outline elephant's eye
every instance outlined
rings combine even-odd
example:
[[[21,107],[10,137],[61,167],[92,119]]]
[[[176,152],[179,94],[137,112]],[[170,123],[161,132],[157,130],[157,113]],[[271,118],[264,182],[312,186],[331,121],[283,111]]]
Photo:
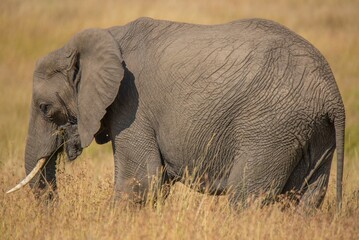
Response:
[[[41,103],[39,107],[40,107],[41,112],[47,116],[48,115],[50,110],[51,104]]]

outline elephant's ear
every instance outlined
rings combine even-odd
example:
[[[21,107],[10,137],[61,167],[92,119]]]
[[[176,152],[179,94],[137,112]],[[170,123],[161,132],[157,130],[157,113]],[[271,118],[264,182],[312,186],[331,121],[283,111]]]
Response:
[[[119,47],[112,35],[108,31],[101,29],[89,29],[75,35],[69,44],[70,48],[76,50],[76,61],[79,66],[80,81],[77,86],[78,120],[78,130],[83,148],[89,146],[101,125],[101,120],[106,113],[106,108],[109,107],[116,97],[118,92],[121,81],[124,75],[123,61]]]

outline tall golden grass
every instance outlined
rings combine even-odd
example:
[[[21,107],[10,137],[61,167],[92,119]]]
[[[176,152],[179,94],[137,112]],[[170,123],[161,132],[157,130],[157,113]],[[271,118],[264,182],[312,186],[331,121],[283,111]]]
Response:
[[[0,239],[359,239],[359,119],[359,23],[358,19],[359,1],[337,0],[274,1],[260,0],[212,0],[194,1],[154,0],[150,1],[140,0],[125,1],[105,0],[54,1],[40,0],[1,0],[0,5],[0,186]],[[333,167],[327,194],[322,209],[306,216],[290,207],[282,212],[283,202],[262,208],[255,204],[242,212],[234,212],[229,206],[226,197],[214,197],[197,193],[179,184],[175,185],[166,201],[155,208],[147,206],[139,210],[125,205],[111,207],[109,202],[113,189],[113,163],[110,146],[98,146],[94,144],[83,153],[79,159],[72,163],[61,162],[58,175],[59,201],[52,206],[36,202],[28,187],[16,193],[5,195],[6,191],[24,177],[24,149],[28,125],[29,107],[31,97],[32,75],[36,59],[54,49],[60,47],[76,32],[89,27],[106,27],[124,24],[141,16],[205,24],[222,23],[242,18],[257,17],[272,19],[290,27],[314,44],[329,61],[343,96],[347,112],[346,150],[344,186],[344,200],[342,212],[337,213],[335,209],[335,163]]]

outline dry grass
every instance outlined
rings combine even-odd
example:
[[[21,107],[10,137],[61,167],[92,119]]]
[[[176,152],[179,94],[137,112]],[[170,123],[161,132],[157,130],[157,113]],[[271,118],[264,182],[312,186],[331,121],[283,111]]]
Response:
[[[197,1],[151,0],[116,1],[112,0],[90,1],[1,0],[0,5],[0,140],[0,239],[359,239],[359,128],[357,124],[359,120],[359,63],[359,22],[357,16],[359,1],[325,0],[310,1],[280,0],[275,2],[264,0],[221,0]],[[62,163],[59,173],[59,201],[54,207],[36,203],[28,188],[10,195],[5,195],[6,191],[25,175],[23,158],[31,94],[32,72],[36,59],[50,51],[61,46],[75,33],[86,27],[105,27],[124,24],[140,16],[144,16],[205,24],[221,23],[240,18],[257,17],[273,19],[295,30],[318,47],[327,58],[337,79],[347,110],[347,122],[344,201],[343,210],[339,215],[335,211],[335,164],[333,169],[328,192],[322,209],[310,215],[303,215],[290,208],[281,212],[281,203],[263,209],[253,206],[240,213],[233,212],[228,206],[227,199],[198,194],[180,185],[175,186],[166,202],[155,209],[148,206],[138,210],[125,206],[109,207],[109,201],[113,187],[113,165],[110,146],[92,146],[74,163]]]

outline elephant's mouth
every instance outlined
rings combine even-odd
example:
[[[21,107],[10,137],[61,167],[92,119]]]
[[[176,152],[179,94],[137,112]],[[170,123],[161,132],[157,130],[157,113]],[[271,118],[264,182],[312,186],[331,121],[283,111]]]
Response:
[[[65,125],[60,127],[60,130],[62,134],[62,139],[63,143],[61,143],[64,147],[64,151],[65,151],[68,158],[71,161],[75,160],[82,152],[82,148],[77,126],[76,124],[67,124]]]

